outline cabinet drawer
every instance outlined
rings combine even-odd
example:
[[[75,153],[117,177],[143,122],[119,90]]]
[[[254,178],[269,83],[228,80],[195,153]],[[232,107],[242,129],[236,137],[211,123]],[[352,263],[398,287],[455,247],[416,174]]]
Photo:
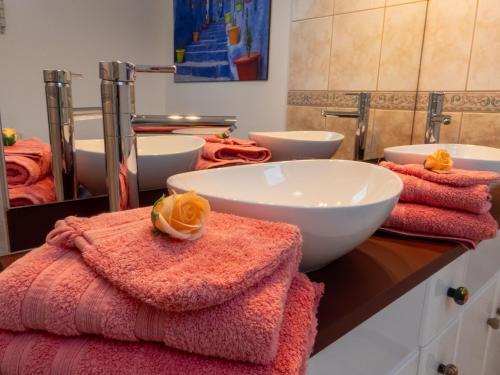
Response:
[[[447,295],[450,288],[464,287],[465,275],[469,252],[467,252],[428,279],[426,287],[426,294],[422,326],[422,330],[420,338],[420,346],[426,346],[446,327],[454,320],[458,318],[460,307],[454,300]]]
[[[395,370],[406,364],[408,360],[418,347],[418,342],[425,292],[425,284],[421,284],[341,338],[311,358],[308,365],[307,375],[325,375],[338,374],[361,375],[384,375],[393,374]]]
[[[444,365],[454,364],[455,358],[455,350],[458,333],[458,320],[456,320],[429,344],[420,350],[419,368],[418,375],[437,375],[439,366]]]
[[[469,290],[471,297],[485,284],[493,277],[495,276],[500,269],[500,234],[497,238],[490,240],[482,241],[478,246],[476,250],[470,252],[469,257],[466,274],[465,284]]]

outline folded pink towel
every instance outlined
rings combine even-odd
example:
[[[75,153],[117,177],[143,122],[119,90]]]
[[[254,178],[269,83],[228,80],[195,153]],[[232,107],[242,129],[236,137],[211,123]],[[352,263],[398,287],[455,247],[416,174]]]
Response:
[[[52,175],[27,186],[21,185],[13,186],[8,189],[10,206],[14,207],[30,205],[43,204],[52,202],[56,200],[55,189]]]
[[[465,187],[457,187],[435,183],[412,176],[398,173],[403,182],[404,187],[400,197],[400,202],[417,203],[438,207],[470,212],[477,214],[483,214],[489,212],[492,207],[490,189],[487,185],[476,185]]]
[[[500,182],[500,174],[488,171],[478,171],[454,169],[446,173],[437,173],[426,169],[421,165],[415,164],[399,165],[392,162],[384,162],[386,161],[380,163],[380,165],[395,172],[420,178],[427,181],[459,187],[464,187],[476,185],[486,185],[491,186]]]
[[[445,239],[450,238],[459,239],[470,242],[476,243],[479,241],[496,237],[498,229],[498,224],[489,212],[481,215],[410,203],[398,203],[387,220],[381,228],[396,230],[403,234],[414,235],[420,237],[428,237],[432,238],[441,237]]]
[[[299,274],[292,282],[285,309],[283,323],[280,335],[278,352],[274,360],[269,365],[260,365],[209,358],[170,349],[150,343],[123,343],[90,337],[68,338],[39,333],[12,333],[0,330],[0,370],[2,375],[31,375],[40,374],[69,375],[112,374],[127,375],[239,375],[305,375],[307,359],[311,352],[316,332],[316,308],[322,292],[322,285],[311,283],[305,275]]]
[[[296,226],[280,223],[275,223],[214,212],[210,215],[204,235],[197,241],[177,241],[155,231],[150,220],[150,207],[103,214],[90,218],[69,217],[56,223],[56,227],[47,237],[47,243],[57,246],[75,246],[80,250],[85,261],[101,275],[131,296],[164,310],[173,311],[195,310],[220,304],[234,297],[273,273],[285,259],[289,259],[302,242],[300,231]]]
[[[13,146],[5,146],[4,150],[7,178],[9,187],[21,185],[30,185],[46,177],[49,173],[51,169],[51,156],[50,145],[46,144],[35,138],[18,140]]]
[[[291,260],[283,262],[273,273],[254,286],[227,302],[213,307],[189,312],[165,312],[132,298],[112,285],[105,279],[99,276],[87,266],[77,250],[60,248],[45,245],[26,255],[0,274],[0,329],[15,331],[40,330],[64,336],[76,336],[92,334],[123,341],[151,341],[164,342],[167,346],[193,353],[235,360],[264,364],[270,363],[276,355],[286,299],[292,278],[297,273],[300,251],[296,249]]]
[[[256,146],[254,141],[231,138],[223,139],[213,136],[209,136],[203,138],[207,141],[203,149],[202,156],[197,166],[197,169],[207,169],[231,165],[251,164],[268,162],[272,156],[270,149]]]

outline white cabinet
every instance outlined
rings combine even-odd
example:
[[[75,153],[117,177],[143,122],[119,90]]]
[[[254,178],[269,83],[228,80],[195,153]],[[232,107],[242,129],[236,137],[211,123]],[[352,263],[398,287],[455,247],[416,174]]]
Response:
[[[496,288],[496,280],[492,280],[478,291],[465,307],[461,313],[460,322],[459,337],[458,341],[456,363],[461,374],[482,374],[485,356],[487,348],[488,335],[491,329],[487,323],[492,314],[494,303]],[[500,356],[500,352],[496,355]]]
[[[484,371],[484,375],[500,375],[500,330],[495,330],[490,328],[489,338],[487,347],[486,351],[486,355]],[[499,314],[497,312],[500,306],[500,278],[497,282],[496,291],[496,296],[493,305],[493,309],[492,313],[490,317],[496,319],[500,318]]]
[[[417,350],[413,352],[409,359],[399,368],[398,368],[392,373],[389,375],[417,375],[418,373],[418,369],[419,351]]]
[[[422,325],[422,332],[420,342],[420,346],[425,346],[454,320],[458,318],[460,307],[453,299],[447,296],[448,291],[451,287],[455,289],[464,286],[465,276],[468,257],[469,253],[466,253],[432,276],[427,282],[426,295],[423,320]]]
[[[455,361],[455,350],[458,332],[458,320],[455,320],[451,325],[446,328],[443,332],[430,343],[428,345],[421,349],[420,356],[419,370],[418,375],[437,375],[439,366],[442,365],[453,365]],[[469,374],[472,375],[478,375],[476,374]]]

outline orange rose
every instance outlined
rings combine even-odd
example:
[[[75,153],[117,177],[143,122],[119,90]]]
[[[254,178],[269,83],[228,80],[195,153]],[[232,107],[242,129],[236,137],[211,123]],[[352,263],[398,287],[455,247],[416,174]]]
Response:
[[[424,168],[434,171],[450,171],[453,166],[453,161],[448,151],[443,149],[438,149],[432,154],[427,157],[424,163]]]
[[[185,240],[194,240],[199,238],[203,233],[204,226],[210,213],[210,206],[207,200],[199,196],[194,192],[190,192],[183,194],[174,194],[167,197],[163,196],[154,203],[151,214],[151,219],[154,227],[158,230],[174,238]]]

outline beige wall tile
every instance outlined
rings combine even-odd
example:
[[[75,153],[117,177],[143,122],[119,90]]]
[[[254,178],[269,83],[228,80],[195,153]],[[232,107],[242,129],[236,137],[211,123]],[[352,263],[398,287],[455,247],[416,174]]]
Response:
[[[386,0],[386,6],[391,6],[405,4],[419,2],[427,2],[427,0]]]
[[[444,115],[450,115],[452,118],[452,123],[449,125],[442,125],[440,131],[440,143],[459,143],[460,129],[461,128],[462,114],[461,112],[443,112]],[[413,127],[412,144],[420,144],[424,143],[425,139],[425,132],[426,124],[427,112],[423,111],[416,111],[415,114],[414,126]]]
[[[328,78],[332,28],[332,16],[301,21],[293,22],[291,30],[290,64],[289,67],[289,90],[325,90],[328,86]]]
[[[287,111],[287,130],[325,130],[325,118],[321,117],[321,112],[322,108],[318,107],[298,106],[288,106]]]
[[[374,120],[374,131],[372,139],[372,148],[374,157],[382,157],[384,152],[384,148],[388,147],[411,144],[413,123],[413,111],[385,110],[376,110]]]
[[[466,82],[472,38],[476,5],[478,0],[430,0],[427,19],[426,34],[423,51],[420,82],[420,91],[433,91],[437,90],[448,91],[460,91],[466,89]]]
[[[377,83],[384,12],[383,8],[366,11],[346,14],[342,15],[334,16],[331,65],[330,66],[330,82],[329,89],[334,90],[376,90]]]
[[[292,0],[292,20],[297,20],[309,18],[313,18],[331,15],[333,14],[333,10],[334,0]]]
[[[476,26],[475,37],[474,37],[469,74],[468,90],[500,90],[500,75],[499,71],[500,53],[500,4],[498,0],[480,0],[479,5]]]
[[[335,14],[351,12],[382,7],[385,5],[385,0],[335,0],[334,12]]]
[[[417,88],[421,54],[424,32],[427,2],[419,2],[398,6],[388,7],[386,11],[379,75],[378,90],[393,91],[415,91]]]
[[[481,145],[500,148],[500,113],[487,114],[485,113],[463,113],[460,139],[460,143],[469,144]]]

